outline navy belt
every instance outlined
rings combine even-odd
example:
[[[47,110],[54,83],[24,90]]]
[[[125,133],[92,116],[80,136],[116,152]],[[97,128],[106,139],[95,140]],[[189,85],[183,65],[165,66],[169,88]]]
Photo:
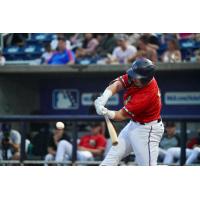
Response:
[[[132,121],[140,124],[143,125],[150,123],[151,122],[145,123],[139,122],[132,120]],[[160,123],[162,121],[161,118],[157,120],[157,123]],[[153,119],[153,121],[154,121],[154,120]]]

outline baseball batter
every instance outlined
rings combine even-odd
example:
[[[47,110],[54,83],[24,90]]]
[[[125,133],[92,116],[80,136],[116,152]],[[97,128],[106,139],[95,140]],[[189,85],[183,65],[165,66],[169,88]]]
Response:
[[[145,58],[141,58],[136,60],[126,74],[121,76],[113,81],[111,83],[105,90],[101,96],[96,99],[94,103],[96,110],[99,115],[107,115],[111,120],[121,121],[129,119],[131,120],[120,133],[118,138],[119,142],[117,146],[112,146],[107,155],[101,164],[102,166],[113,165],[118,165],[121,160],[132,152],[134,152],[136,157],[136,161],[138,165],[157,165],[157,160],[159,148],[159,143],[164,131],[164,127],[160,116],[161,108],[161,101],[160,92],[156,81],[154,77],[155,71],[155,65],[149,60]],[[124,107],[118,111],[108,110],[105,106],[110,97],[121,90],[125,90],[124,97]]]

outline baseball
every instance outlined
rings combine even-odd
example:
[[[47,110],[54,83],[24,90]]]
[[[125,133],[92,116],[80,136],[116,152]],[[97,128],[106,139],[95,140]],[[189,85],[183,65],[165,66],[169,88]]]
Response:
[[[65,127],[64,123],[62,122],[57,122],[56,124],[56,128],[60,129],[64,129]]]

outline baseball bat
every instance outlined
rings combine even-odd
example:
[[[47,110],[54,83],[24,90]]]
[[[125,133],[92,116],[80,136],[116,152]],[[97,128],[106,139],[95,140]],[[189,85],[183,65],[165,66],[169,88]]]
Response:
[[[118,139],[116,131],[113,125],[110,120],[107,116],[104,116],[105,118],[106,123],[108,128],[108,130],[112,143],[113,147],[114,146],[118,144]]]

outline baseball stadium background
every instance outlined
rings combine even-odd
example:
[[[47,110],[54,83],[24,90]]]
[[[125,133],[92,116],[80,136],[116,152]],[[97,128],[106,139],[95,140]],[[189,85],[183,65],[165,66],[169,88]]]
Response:
[[[150,34],[132,34],[128,33],[120,34],[74,34],[32,33],[28,34],[22,33],[1,33],[0,74],[0,124],[11,123],[13,129],[18,130],[21,136],[20,151],[20,160],[14,160],[4,159],[0,161],[0,165],[44,165],[44,157],[47,153],[47,141],[49,136],[52,132],[56,122],[61,121],[65,123],[65,132],[70,135],[73,146],[73,153],[68,162],[58,164],[71,165],[98,165],[101,160],[97,159],[93,161],[81,162],[77,160],[77,145],[80,137],[88,133],[91,122],[102,121],[103,123],[103,118],[96,115],[93,105],[94,98],[104,90],[108,83],[126,71],[130,67],[131,59],[127,58],[116,60],[112,59],[113,53],[115,49],[119,45],[118,41],[126,41],[128,45],[135,47],[136,51],[132,57],[144,57],[151,58],[152,54],[156,55],[155,61],[157,66],[156,78],[160,87],[163,106],[162,113],[162,118],[164,122],[176,122],[176,132],[180,137],[180,158],[178,162],[174,161],[174,164],[185,165],[187,144],[190,139],[199,137],[200,127],[200,34],[185,33],[169,34],[160,33]],[[50,57],[56,52],[60,38],[65,40],[67,50],[72,54],[72,64],[70,59],[63,63],[49,62]],[[108,107],[112,109],[119,109],[122,105],[122,95],[117,95],[109,102]],[[135,165],[134,154],[121,162],[121,165]],[[181,56],[177,58],[171,54],[167,57],[165,52],[172,52],[179,51]],[[114,123],[118,133],[127,122],[122,123]],[[169,41],[173,41],[174,47],[169,50]],[[27,151],[25,148],[27,139],[30,142]],[[107,130],[105,130],[105,137],[108,138]],[[143,46],[139,44],[142,37]],[[197,141],[192,148],[199,145]],[[59,163],[51,162],[51,166]],[[200,164],[200,160],[197,160],[196,165]]]

